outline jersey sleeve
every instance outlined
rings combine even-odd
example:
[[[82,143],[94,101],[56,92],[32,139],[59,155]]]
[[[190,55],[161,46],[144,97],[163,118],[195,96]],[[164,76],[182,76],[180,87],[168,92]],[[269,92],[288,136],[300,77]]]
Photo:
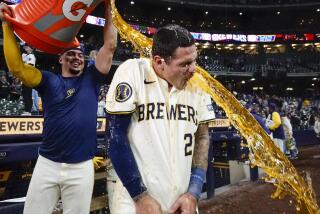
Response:
[[[106,101],[106,109],[107,113],[112,114],[129,114],[135,111],[136,107],[136,100],[137,96],[136,94],[134,76],[137,72],[138,66],[135,60],[131,59],[121,64],[116,71],[114,75],[109,89],[107,94]]]
[[[215,119],[215,115],[214,110],[212,103],[211,98],[207,93],[202,93],[200,97],[200,106],[198,112],[199,124],[206,123],[211,121]]]
[[[101,73],[96,67],[93,62],[89,67],[88,65],[86,72],[89,74],[87,75],[92,75],[94,82],[100,85],[106,84],[110,84],[111,83],[112,73],[109,73],[112,71],[108,71],[110,72],[106,74]]]
[[[46,71],[41,71],[42,77],[41,81],[40,82],[37,87],[35,87],[36,90],[41,93],[42,97],[43,96],[45,91],[50,90],[54,90],[54,84],[57,80],[57,76],[54,73]]]

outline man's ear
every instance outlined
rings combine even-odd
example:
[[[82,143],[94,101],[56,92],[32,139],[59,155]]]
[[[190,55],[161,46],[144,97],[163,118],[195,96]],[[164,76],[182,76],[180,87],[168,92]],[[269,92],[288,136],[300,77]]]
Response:
[[[59,58],[59,64],[62,64],[63,59],[63,55],[62,54]]]
[[[156,65],[157,70],[161,70],[161,72],[164,68],[165,60],[161,57],[158,55],[154,56],[153,55],[153,60],[155,67]]]

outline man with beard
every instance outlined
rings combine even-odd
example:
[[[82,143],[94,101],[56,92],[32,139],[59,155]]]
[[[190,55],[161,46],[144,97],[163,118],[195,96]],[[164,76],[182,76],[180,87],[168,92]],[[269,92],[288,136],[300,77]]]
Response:
[[[93,159],[96,148],[96,132],[98,97],[101,85],[107,82],[108,76],[117,42],[117,32],[111,21],[111,13],[110,4],[106,5],[106,21],[104,29],[103,45],[98,52],[95,63],[84,71],[84,55],[82,50],[78,48],[67,49],[61,55],[59,59],[61,66],[61,73],[57,74],[46,71],[41,71],[30,65],[23,63],[20,52],[10,25],[4,18],[4,14],[13,15],[9,7],[5,3],[0,3],[0,17],[2,21],[4,50],[5,58],[10,71],[27,86],[34,88],[40,93],[42,99],[44,112],[43,143],[39,150],[39,155],[28,190],[24,211],[25,214],[43,213],[51,214],[54,207],[61,196],[64,213],[81,214],[88,214],[90,210],[90,203],[93,189],[94,177]]]

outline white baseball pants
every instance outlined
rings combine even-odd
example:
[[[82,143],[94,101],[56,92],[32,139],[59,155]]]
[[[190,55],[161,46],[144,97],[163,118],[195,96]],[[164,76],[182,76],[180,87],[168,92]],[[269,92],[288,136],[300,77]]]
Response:
[[[27,194],[24,210],[24,214],[33,214],[37,213],[42,214],[51,214],[60,196],[62,201],[64,214],[88,214],[90,211],[90,206],[93,189],[94,179],[94,169],[92,160],[90,160],[74,164],[60,163],[52,161],[39,155],[32,177]]]

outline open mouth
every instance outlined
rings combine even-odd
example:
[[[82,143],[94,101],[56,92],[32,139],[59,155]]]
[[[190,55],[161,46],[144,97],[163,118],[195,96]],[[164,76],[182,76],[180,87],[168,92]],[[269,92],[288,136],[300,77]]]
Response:
[[[75,61],[71,63],[72,65],[72,66],[76,67],[80,66],[81,63],[79,61]]]

